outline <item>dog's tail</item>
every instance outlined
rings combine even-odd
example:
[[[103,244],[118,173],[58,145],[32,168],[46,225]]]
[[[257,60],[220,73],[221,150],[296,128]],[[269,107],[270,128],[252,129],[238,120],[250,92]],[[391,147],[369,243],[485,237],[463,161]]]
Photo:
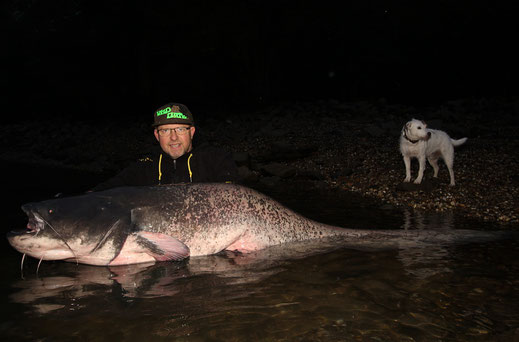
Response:
[[[451,139],[451,142],[454,147],[460,146],[460,145],[464,144],[467,140],[466,136],[465,138],[462,138],[457,140]]]

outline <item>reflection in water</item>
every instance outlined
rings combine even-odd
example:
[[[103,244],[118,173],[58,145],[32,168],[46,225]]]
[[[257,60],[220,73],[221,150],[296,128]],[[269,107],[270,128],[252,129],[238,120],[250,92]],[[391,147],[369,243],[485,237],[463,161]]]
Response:
[[[454,214],[449,211],[440,214],[432,213],[426,213],[419,211],[412,211],[409,209],[403,209],[403,223],[402,228],[406,230],[411,229],[423,230],[432,229],[444,229],[446,230],[454,228]]]
[[[60,301],[64,298],[81,298],[99,294],[99,292],[113,293],[115,285],[122,298],[142,298],[171,297],[187,291],[183,288],[187,279],[196,278],[212,282],[211,286],[219,287],[257,282],[282,270],[281,265],[285,262],[278,258],[283,249],[267,251],[248,254],[242,254],[229,252],[201,257],[195,257],[182,262],[168,262],[152,264],[141,264],[111,267],[102,267],[61,263],[55,263],[48,274],[41,276],[44,271],[40,270],[40,276],[35,275],[26,275],[24,279],[13,282],[12,286],[17,291],[10,295],[10,300],[14,302],[34,305],[35,311],[43,313],[67,307],[63,304],[51,302],[54,300]],[[291,255],[297,258],[297,249]]]
[[[77,271],[69,275],[43,276],[45,277],[30,276],[26,279],[13,282],[12,287],[19,290],[9,296],[10,300],[17,303],[32,304],[36,312],[41,313],[47,313],[54,310],[66,308],[67,306],[61,303],[53,302],[52,299],[71,298],[77,299],[98,294],[98,290],[93,291],[88,285],[111,285],[110,275],[109,270],[105,268],[83,267],[78,266]],[[63,265],[62,272],[66,269],[70,269],[70,265]]]

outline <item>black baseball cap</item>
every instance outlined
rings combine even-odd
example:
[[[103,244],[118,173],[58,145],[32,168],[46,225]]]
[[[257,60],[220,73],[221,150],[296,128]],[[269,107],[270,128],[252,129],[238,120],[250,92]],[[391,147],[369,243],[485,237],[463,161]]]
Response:
[[[184,124],[194,126],[194,119],[192,114],[189,110],[188,107],[183,104],[177,103],[169,103],[162,106],[155,111],[153,115],[154,121],[152,126],[155,127],[162,125],[171,124]]]

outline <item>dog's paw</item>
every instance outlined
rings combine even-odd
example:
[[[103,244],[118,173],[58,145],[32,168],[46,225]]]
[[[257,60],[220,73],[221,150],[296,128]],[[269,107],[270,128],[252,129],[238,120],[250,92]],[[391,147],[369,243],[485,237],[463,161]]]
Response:
[[[411,178],[412,177],[406,177],[404,180],[404,182],[407,182],[405,183],[410,182]]]
[[[422,180],[423,179],[417,179],[419,178],[415,179],[414,184],[420,184]]]

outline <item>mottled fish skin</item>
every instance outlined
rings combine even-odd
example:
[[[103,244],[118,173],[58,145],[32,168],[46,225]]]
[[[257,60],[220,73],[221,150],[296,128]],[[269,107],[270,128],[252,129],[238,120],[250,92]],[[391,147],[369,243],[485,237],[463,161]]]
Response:
[[[26,204],[22,208],[29,217],[28,230],[8,232],[8,240],[15,249],[32,257],[45,260],[63,260],[93,265],[120,265],[158,261],[178,260],[191,256],[214,254],[224,250],[234,250],[246,253],[277,245],[339,236],[341,245],[384,245],[411,246],[418,241],[430,244],[450,242],[456,239],[479,238],[494,238],[483,232],[475,234],[464,231],[449,232],[398,230],[366,230],[348,229],[330,226],[305,218],[268,197],[254,190],[239,185],[198,183],[149,187],[125,187],[71,197]]]
[[[134,210],[133,215],[133,220],[141,230],[158,232],[180,238],[190,248],[192,256],[199,255],[213,254],[225,249],[235,249],[245,252],[283,243],[312,239],[344,233],[344,229],[325,225],[308,219],[283,206],[270,198],[251,189],[236,185],[222,184],[211,184],[197,185],[174,186],[165,191],[160,191],[160,195],[169,197],[182,198],[183,201],[172,201],[162,197],[161,205],[144,207]]]

